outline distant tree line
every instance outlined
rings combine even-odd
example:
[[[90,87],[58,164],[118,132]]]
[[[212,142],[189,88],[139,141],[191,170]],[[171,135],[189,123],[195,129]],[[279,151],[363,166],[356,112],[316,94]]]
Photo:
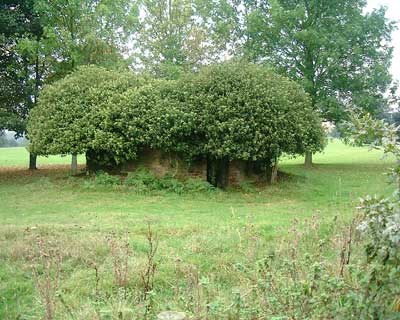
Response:
[[[347,118],[347,109],[362,109],[380,118],[389,104],[388,93],[393,86],[389,68],[392,56],[391,35],[395,25],[386,18],[384,7],[365,14],[366,1],[362,0],[321,1],[317,0],[260,0],[256,1],[230,0],[215,1],[211,0],[118,0],[114,1],[100,0],[8,0],[0,3],[0,130],[9,129],[23,136],[27,131],[26,124],[31,110],[36,104],[43,86],[63,78],[82,65],[94,64],[113,69],[133,70],[161,79],[178,79],[207,65],[231,58],[269,66],[277,72],[299,83],[310,97],[313,110],[324,120],[339,123]],[[30,168],[35,168],[35,156],[32,152]],[[312,162],[311,151],[306,152],[308,165]]]

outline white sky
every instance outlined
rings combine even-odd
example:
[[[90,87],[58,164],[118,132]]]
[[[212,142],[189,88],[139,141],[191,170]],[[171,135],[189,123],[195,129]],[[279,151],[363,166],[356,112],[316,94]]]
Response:
[[[368,10],[382,6],[387,6],[387,14],[386,14],[388,18],[395,21],[400,22],[400,7],[400,0],[368,0]],[[392,35],[392,44],[394,48],[391,72],[395,79],[400,80],[400,23],[399,23],[398,27],[399,29],[395,31]]]

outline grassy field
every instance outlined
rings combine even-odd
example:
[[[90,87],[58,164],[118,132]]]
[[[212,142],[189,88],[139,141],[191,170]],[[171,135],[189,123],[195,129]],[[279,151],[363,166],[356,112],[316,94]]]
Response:
[[[12,148],[0,148],[0,167],[27,167],[29,163],[29,153],[25,147],[14,147]],[[51,156],[47,157],[39,156],[37,160],[37,164],[39,168],[46,165],[65,165],[71,162],[71,156]],[[78,158],[78,164],[85,164],[85,158],[81,154]]]
[[[132,319],[142,319],[142,316],[126,316],[134,307],[146,309],[137,297],[122,297],[116,287],[125,287],[115,277],[118,258],[114,243],[130,243],[129,266],[131,277],[128,287],[137,288],[144,286],[142,269],[146,267],[149,242],[146,238],[148,222],[157,235],[159,243],[156,258],[159,262],[152,292],[155,296],[152,310],[158,311],[169,308],[182,309],[192,314],[196,308],[183,299],[188,293],[178,292],[177,277],[193,277],[195,269],[198,282],[214,282],[213,296],[222,299],[232,293],[232,288],[239,286],[232,266],[248,261],[263,253],[254,247],[273,246],[293,224],[293,220],[304,221],[331,221],[336,217],[345,222],[353,217],[359,197],[366,194],[389,194],[390,190],[383,173],[391,165],[390,159],[382,160],[380,152],[346,146],[339,141],[331,142],[325,152],[314,157],[315,166],[309,170],[302,167],[302,159],[284,159],[279,168],[291,177],[274,186],[253,190],[238,190],[193,194],[178,194],[161,192],[141,193],[123,187],[87,188],[87,177],[69,177],[68,170],[69,157],[40,158],[38,163],[46,166],[35,172],[25,171],[28,155],[24,148],[0,149],[0,305],[0,319],[39,319],[44,315],[43,297],[40,293],[40,284],[48,273],[55,278],[54,272],[46,273],[46,256],[40,253],[50,247],[59,250],[63,258],[59,285],[50,280],[58,294],[53,296],[56,319]],[[205,300],[206,290],[202,289],[201,295]],[[119,252],[126,247],[117,245]],[[41,243],[47,244],[44,250]],[[253,236],[258,240],[253,243]]]

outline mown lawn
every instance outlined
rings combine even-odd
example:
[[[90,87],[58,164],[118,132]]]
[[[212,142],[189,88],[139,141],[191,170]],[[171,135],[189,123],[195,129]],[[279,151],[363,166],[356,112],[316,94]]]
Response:
[[[61,251],[65,257],[59,289],[63,296],[63,302],[58,301],[58,318],[95,319],[89,316],[94,304],[93,294],[95,283],[91,266],[94,260],[100,267],[100,290],[108,300],[102,307],[113,303],[115,293],[112,289],[112,258],[107,253],[107,239],[113,237],[127,239],[138,262],[132,269],[139,270],[147,249],[146,230],[148,221],[160,240],[156,258],[160,260],[154,288],[158,298],[154,309],[184,307],[182,303],[171,298],[177,294],[173,289],[176,261],[195,267],[199,274],[219,284],[218,291],[221,296],[228,295],[235,284],[235,278],[230,270],[231,266],[248,258],[241,249],[242,241],[250,241],[246,234],[255,234],[264,243],[272,244],[285,234],[295,218],[300,221],[315,219],[322,221],[332,221],[336,215],[341,221],[348,221],[354,216],[359,197],[366,194],[389,194],[391,187],[387,185],[384,172],[390,165],[390,159],[382,160],[380,152],[346,146],[338,141],[332,141],[324,153],[314,156],[315,166],[310,169],[304,169],[301,159],[284,159],[279,168],[288,176],[277,185],[253,190],[238,190],[193,194],[179,194],[160,192],[141,194],[127,188],[117,187],[87,188],[86,177],[69,177],[68,168],[69,158],[63,157],[40,158],[38,163],[46,166],[35,172],[25,170],[28,154],[24,148],[0,149],[0,286],[0,319],[38,319],[43,316],[43,310],[32,273],[31,266],[38,239],[46,239]]]
[[[11,148],[0,148],[0,167],[27,167],[29,163],[29,153],[25,147],[13,147]],[[38,156],[37,163],[38,167],[49,165],[65,165],[70,164],[71,160],[71,156],[50,156],[46,157],[42,156]],[[78,155],[78,164],[85,164],[85,159],[83,155]]]

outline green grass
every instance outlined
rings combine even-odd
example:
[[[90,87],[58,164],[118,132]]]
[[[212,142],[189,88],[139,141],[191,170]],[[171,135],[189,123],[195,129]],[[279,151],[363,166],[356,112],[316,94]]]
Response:
[[[180,195],[162,192],[146,194],[138,194],[126,188],[88,189],[84,187],[84,177],[70,178],[67,166],[52,170],[49,166],[35,172],[9,166],[26,166],[28,153],[22,148],[0,149],[0,318],[37,319],[41,311],[29,265],[29,253],[39,235],[56,241],[69,258],[63,287],[72,306],[78,309],[89,302],[88,288],[93,286],[93,280],[88,280],[87,263],[83,257],[97,258],[90,252],[99,242],[103,252],[105,237],[110,234],[126,235],[135,251],[142,258],[146,246],[145,233],[147,221],[150,221],[160,240],[159,257],[162,261],[158,281],[159,288],[168,288],[168,283],[173,275],[173,267],[177,258],[188,264],[196,266],[201,274],[211,274],[226,290],[231,291],[234,280],[226,270],[234,263],[243,259],[237,247],[249,226],[266,242],[272,242],[284,235],[294,219],[303,220],[316,216],[323,220],[332,220],[336,215],[345,222],[354,215],[359,197],[368,194],[389,194],[392,189],[387,184],[383,173],[391,164],[390,159],[382,160],[380,152],[346,146],[338,141],[332,141],[324,153],[314,156],[315,166],[309,170],[303,167],[301,158],[283,160],[279,168],[291,177],[277,185],[264,188],[248,193],[237,190],[222,192]],[[39,164],[68,164],[70,159],[63,157],[39,158]],[[167,301],[169,290],[160,290]],[[99,253],[97,259],[104,257]]]
[[[12,148],[0,148],[0,167],[28,167],[29,163],[29,153],[25,147],[14,147]],[[70,164],[71,160],[71,156],[51,156],[45,157],[40,155],[37,160],[37,164],[39,168],[45,165],[63,165]],[[78,155],[78,164],[85,164],[85,159],[83,155]]]

